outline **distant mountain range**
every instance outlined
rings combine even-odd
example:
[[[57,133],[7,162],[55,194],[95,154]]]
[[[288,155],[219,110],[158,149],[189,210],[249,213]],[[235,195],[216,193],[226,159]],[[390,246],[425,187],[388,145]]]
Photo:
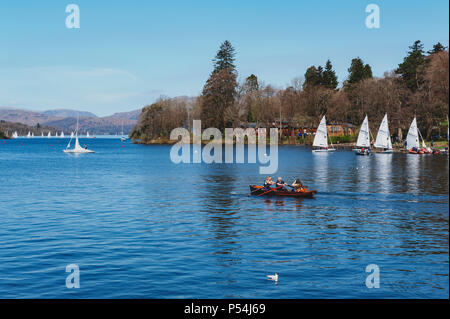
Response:
[[[42,114],[43,114],[55,117],[64,117],[62,118],[71,117],[78,117],[76,116],[83,117],[87,117],[98,118],[98,116],[90,112],[78,111],[71,110],[67,109],[57,109],[55,110],[50,110],[42,112]]]
[[[55,128],[56,130],[68,132],[74,131],[76,127],[77,116],[79,116],[79,129],[80,133],[90,132],[91,135],[100,134],[114,134],[122,132],[122,124],[124,133],[128,135],[129,131],[136,125],[141,109],[127,112],[116,113],[110,116],[100,117],[92,113],[65,109],[52,110],[40,112],[26,110],[22,109],[4,108],[0,107],[0,120],[16,123],[19,123],[34,127],[38,125],[42,126]]]

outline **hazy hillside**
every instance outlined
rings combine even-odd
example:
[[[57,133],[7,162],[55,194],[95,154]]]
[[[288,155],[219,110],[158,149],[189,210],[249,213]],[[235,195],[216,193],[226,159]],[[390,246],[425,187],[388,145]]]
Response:
[[[6,108],[0,108],[0,119],[7,122],[20,123],[34,127],[39,124],[45,126],[55,128],[59,131],[70,132],[75,130],[76,126],[76,118],[78,113],[80,114],[79,123],[79,128],[81,133],[88,131],[92,134],[114,134],[121,133],[123,124],[123,130],[126,135],[136,125],[141,109],[127,112],[116,113],[110,116],[102,117],[98,117],[94,114],[89,112],[80,112],[72,110],[53,110],[42,112],[37,112],[25,110]]]
[[[76,116],[82,117],[86,117],[97,118],[98,116],[90,112],[72,110],[68,109],[58,109],[54,110],[48,110],[41,113],[50,116],[63,118],[72,117],[78,117]]]
[[[107,134],[114,134],[121,133],[123,123],[124,134],[128,134],[137,122],[136,120],[125,119],[118,117],[111,117],[97,118],[79,118],[79,132],[84,133],[87,131],[92,134],[96,134],[100,135]],[[66,131],[74,131],[76,128],[77,119],[74,117],[70,118],[67,118],[46,122],[45,125],[56,127],[63,129]]]
[[[32,126],[36,126],[39,122],[41,124],[45,122],[57,119],[57,117],[46,114],[41,113],[32,111],[17,109],[4,108],[0,108],[0,120],[8,121],[9,122],[20,123]]]

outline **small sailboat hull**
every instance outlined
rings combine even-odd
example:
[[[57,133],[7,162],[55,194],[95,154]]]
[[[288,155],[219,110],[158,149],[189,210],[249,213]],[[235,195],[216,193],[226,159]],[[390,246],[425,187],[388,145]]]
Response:
[[[332,152],[337,150],[333,148],[328,148],[330,149],[315,149],[312,151],[316,153],[327,152]]]
[[[371,153],[369,149],[353,149],[353,150],[356,155],[360,155],[364,156],[366,155],[370,155]]]
[[[63,150],[64,153],[82,154],[89,153],[94,153],[96,152],[91,150],[85,149],[77,150],[73,149],[69,149],[67,150]]]

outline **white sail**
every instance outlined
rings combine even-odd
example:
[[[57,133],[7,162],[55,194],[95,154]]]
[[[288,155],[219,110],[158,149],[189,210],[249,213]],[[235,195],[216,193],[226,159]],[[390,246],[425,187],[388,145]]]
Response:
[[[370,147],[370,136],[368,120],[367,114],[362,124],[358,137],[356,145],[358,147]]]
[[[412,147],[419,148],[420,147],[419,140],[416,117],[414,118],[409,129],[408,134],[406,140],[407,144],[407,148],[409,149],[414,148]]]
[[[318,147],[328,147],[327,132],[326,119],[324,115],[317,129],[313,143],[313,146]]]
[[[387,114],[386,113],[380,125],[374,147],[380,148],[387,149],[392,149],[392,144],[389,130]]]
[[[74,137],[74,133],[72,131],[70,137],[73,138]]]
[[[89,139],[90,136],[88,131],[86,134],[86,138],[87,136]]]
[[[31,136],[31,132],[28,132],[27,137],[28,138],[32,137]]]
[[[34,133],[32,133],[31,137],[34,137]]]
[[[51,132],[49,132],[47,136],[49,139],[51,136]]]
[[[44,133],[42,131],[41,133],[41,137],[44,137]]]
[[[60,137],[63,138],[64,138],[64,132],[61,132],[61,133]]]
[[[12,138],[18,138],[18,134],[17,131],[15,131],[12,136]]]

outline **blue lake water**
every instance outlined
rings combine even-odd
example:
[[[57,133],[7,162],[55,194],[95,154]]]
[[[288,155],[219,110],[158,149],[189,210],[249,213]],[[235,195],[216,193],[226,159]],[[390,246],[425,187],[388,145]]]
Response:
[[[249,196],[248,184],[263,182],[257,164],[172,164],[169,156],[170,146],[145,146],[104,138],[80,140],[98,153],[75,156],[62,153],[68,139],[35,139],[0,140],[0,217],[0,298],[449,298],[449,164],[447,156],[422,156],[406,154],[379,154],[368,157],[356,156],[348,150],[327,154],[313,154],[309,147],[289,146],[279,147],[279,170],[273,177],[282,176],[289,182],[299,176],[309,188],[319,190],[315,199],[280,199]],[[80,269],[80,289],[66,289],[67,264],[77,264]],[[380,288],[367,289],[365,267],[374,263],[380,268]],[[265,280],[265,276],[277,272],[281,275],[278,284]]]

